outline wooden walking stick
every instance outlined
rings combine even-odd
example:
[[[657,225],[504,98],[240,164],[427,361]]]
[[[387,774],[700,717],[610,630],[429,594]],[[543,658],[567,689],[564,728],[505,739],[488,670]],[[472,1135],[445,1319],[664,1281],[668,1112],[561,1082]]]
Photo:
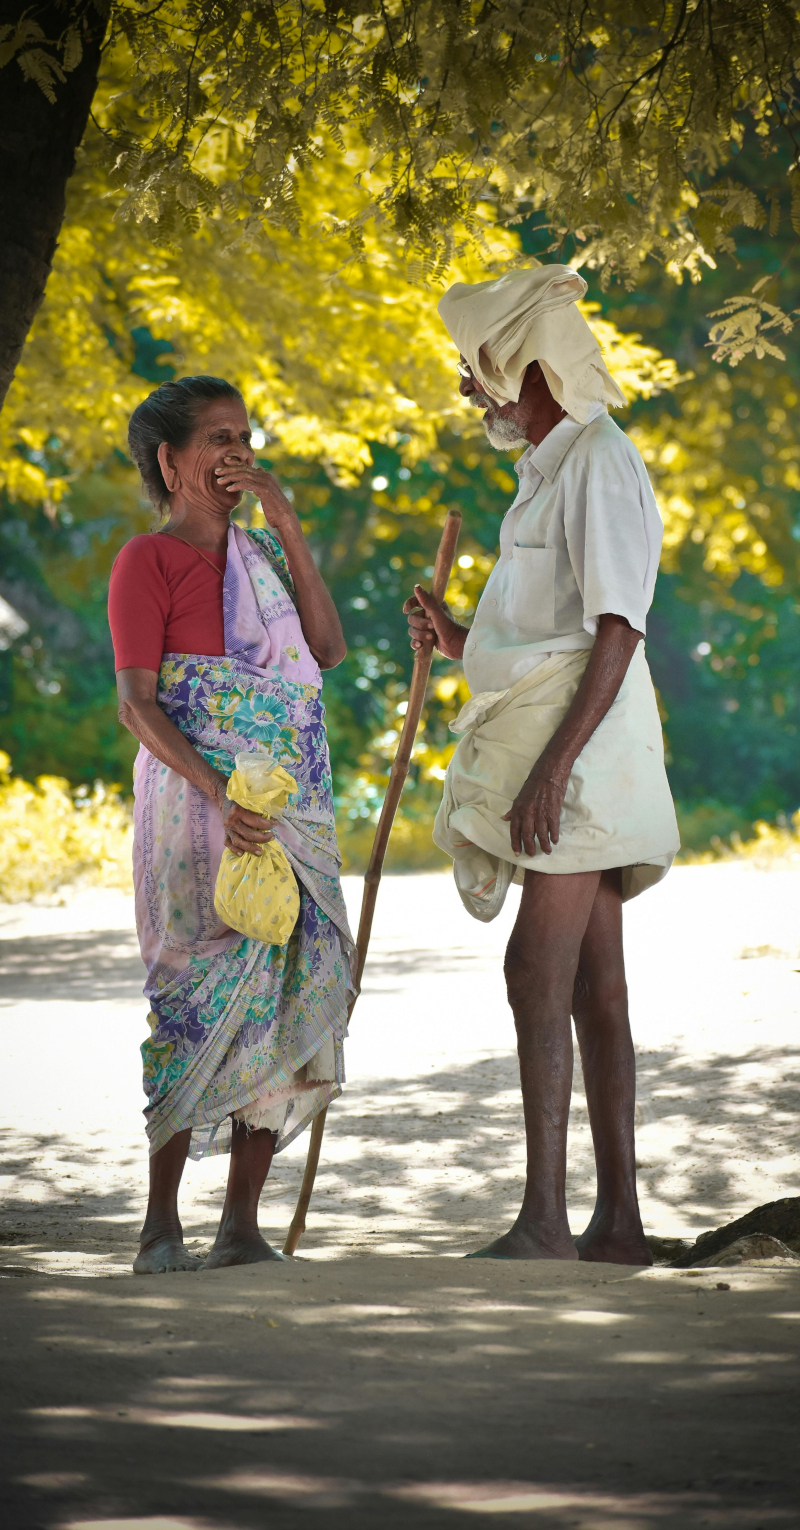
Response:
[[[416,651],[407,709],[396,755],[394,760],[365,878],[356,948],[355,997],[350,1009],[351,1016],[360,989],[384,860],[392,827],[408,772],[433,658],[433,640]],[[283,1250],[284,1255],[293,1255],[303,1234],[319,1161],[327,1110],[322,1110],[312,1123],[306,1164],[298,1202]],[[461,522],[461,512],[450,509],[447,514],[435,563],[431,589],[433,596],[440,601],[444,598],[454,559]]]

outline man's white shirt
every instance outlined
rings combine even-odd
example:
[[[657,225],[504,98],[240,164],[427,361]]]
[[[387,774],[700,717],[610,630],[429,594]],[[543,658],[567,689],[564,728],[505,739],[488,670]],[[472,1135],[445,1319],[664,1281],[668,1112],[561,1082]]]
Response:
[[[501,523],[500,556],[481,598],[464,652],[465,676],[472,694],[509,688],[552,653],[592,648],[600,614],[614,613],[626,618],[632,627],[644,634],[658,569],[663,527],[647,472],[639,452],[608,414],[605,405],[598,405],[589,422],[582,425],[569,416],[560,421],[537,447],[529,446],[515,465],[520,491]]]

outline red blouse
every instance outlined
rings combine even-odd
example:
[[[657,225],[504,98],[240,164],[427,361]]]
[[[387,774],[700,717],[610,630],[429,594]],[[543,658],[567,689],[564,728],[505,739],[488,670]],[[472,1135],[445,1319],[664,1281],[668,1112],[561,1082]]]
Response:
[[[225,652],[222,593],[227,554],[199,553],[195,548],[172,536],[155,533],[136,536],[122,548],[113,565],[110,581],[108,611],[117,670],[133,666],[158,671],[164,652],[222,656]]]

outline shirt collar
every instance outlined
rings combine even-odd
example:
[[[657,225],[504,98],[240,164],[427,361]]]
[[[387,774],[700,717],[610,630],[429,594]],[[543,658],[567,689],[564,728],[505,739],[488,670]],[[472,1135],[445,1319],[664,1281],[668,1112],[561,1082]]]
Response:
[[[607,412],[606,406],[598,402],[593,408],[587,421],[581,423],[568,415],[556,424],[538,446],[530,445],[514,465],[520,479],[538,474],[552,485],[570,447],[589,422]]]

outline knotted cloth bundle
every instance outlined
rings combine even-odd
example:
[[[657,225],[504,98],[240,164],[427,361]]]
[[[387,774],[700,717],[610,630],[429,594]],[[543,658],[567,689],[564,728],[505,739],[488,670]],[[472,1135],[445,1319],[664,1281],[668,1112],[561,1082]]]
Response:
[[[261,854],[246,852],[238,854],[227,848],[223,851],[215,888],[215,908],[220,917],[235,931],[265,943],[282,946],[287,943],[298,918],[300,902],[297,880],[282,847],[273,839],[263,846]],[[293,776],[267,756],[252,754],[238,754],[235,758],[235,768],[228,781],[227,796],[244,808],[272,818],[285,807],[289,798],[298,788]]]
[[[585,424],[598,403],[620,406],[627,402],[605,366],[599,344],[575,303],[587,292],[587,282],[572,268],[562,265],[551,265],[513,271],[496,279],[473,284],[456,283],[442,297],[437,310],[480,387],[501,405],[518,401],[526,368],[533,360],[539,360],[552,396],[577,421]]]

